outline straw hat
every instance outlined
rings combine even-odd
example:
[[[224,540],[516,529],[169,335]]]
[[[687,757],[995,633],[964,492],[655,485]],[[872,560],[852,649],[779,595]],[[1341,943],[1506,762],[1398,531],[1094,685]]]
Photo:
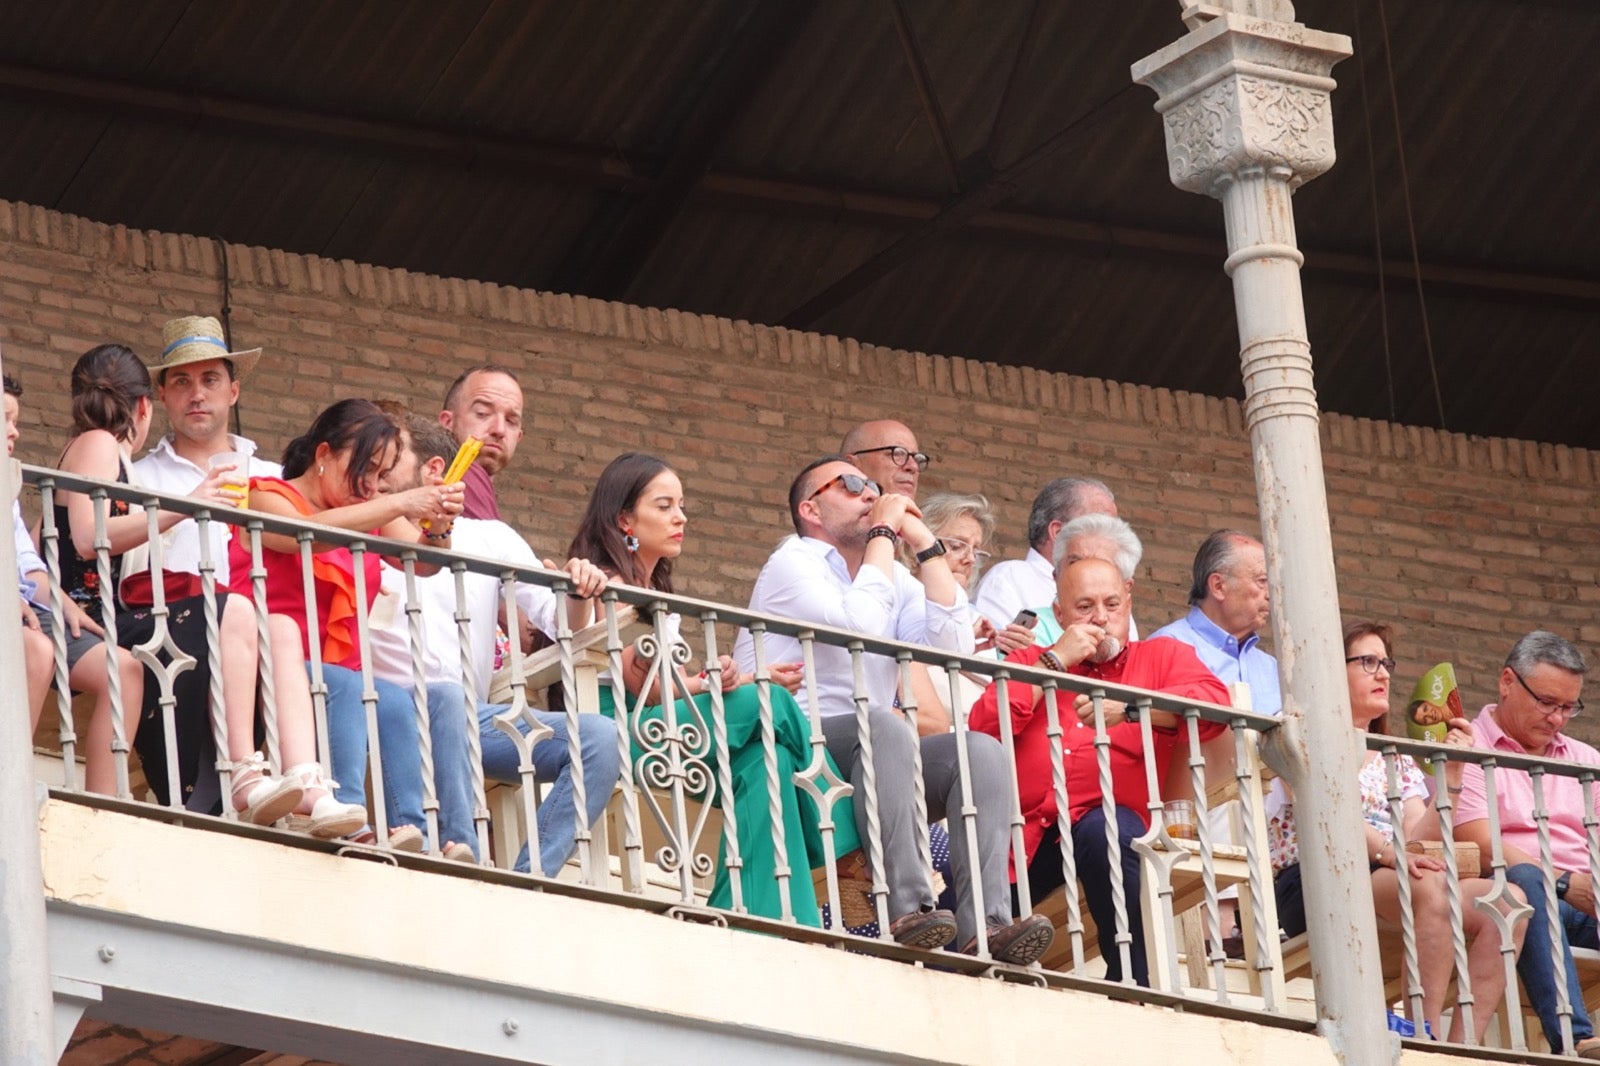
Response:
[[[156,374],[177,366],[218,359],[233,360],[235,378],[242,378],[252,370],[261,355],[261,348],[238,352],[229,352],[221,325],[216,318],[207,316],[187,316],[167,321],[163,327],[163,344],[160,356],[150,368]]]

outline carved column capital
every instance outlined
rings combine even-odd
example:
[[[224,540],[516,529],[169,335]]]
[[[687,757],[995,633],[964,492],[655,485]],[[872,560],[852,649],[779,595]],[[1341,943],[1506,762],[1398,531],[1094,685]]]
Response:
[[[1221,12],[1166,48],[1133,65],[1134,81],[1150,86],[1160,95],[1155,109],[1163,115],[1171,181],[1182,190],[1220,197],[1222,188],[1249,167],[1284,174],[1293,188],[1328,170],[1335,161],[1330,95],[1335,84],[1329,74],[1334,64],[1351,54],[1348,37],[1309,29],[1302,25]]]

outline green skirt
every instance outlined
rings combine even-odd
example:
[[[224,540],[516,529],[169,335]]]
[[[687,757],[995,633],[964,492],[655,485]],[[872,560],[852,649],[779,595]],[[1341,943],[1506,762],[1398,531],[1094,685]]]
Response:
[[[739,854],[742,862],[741,885],[744,906],[753,915],[781,918],[782,908],[775,861],[765,759],[761,737],[759,696],[753,683],[723,694]],[[771,698],[781,813],[789,869],[789,904],[796,922],[820,928],[821,919],[811,872],[826,861],[820,829],[821,811],[811,795],[793,783],[793,773],[811,763],[811,734],[807,717],[787,689],[772,685]],[[851,799],[846,796],[833,804],[833,842],[835,859],[860,848]],[[688,703],[705,734],[699,755],[711,770],[712,792],[720,786],[711,719],[711,696],[701,693]],[[709,904],[726,909],[732,904],[731,880],[726,862],[726,835],[719,844],[717,867]],[[601,712],[615,718],[615,705],[610,685],[600,686]],[[636,762],[643,752],[630,729],[631,758]],[[645,720],[662,718],[661,706],[644,707]],[[687,705],[677,702],[676,713],[682,716]],[[838,766],[824,753],[835,775]],[[722,796],[714,797],[713,804],[723,807]]]

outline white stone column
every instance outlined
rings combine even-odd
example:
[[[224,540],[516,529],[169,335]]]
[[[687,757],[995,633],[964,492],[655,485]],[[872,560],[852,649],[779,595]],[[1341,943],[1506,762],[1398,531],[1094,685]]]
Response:
[[[1351,50],[1348,38],[1296,24],[1285,0],[1217,0],[1183,5],[1190,34],[1134,65],[1133,79],[1156,90],[1165,129],[1171,179],[1179,188],[1221,200],[1229,252],[1224,267],[1233,280],[1255,474],[1273,604],[1272,631],[1284,685],[1284,727],[1264,747],[1293,789],[1320,1027],[1342,1062],[1364,1065],[1397,1060],[1398,1044],[1387,1031],[1365,845],[1355,784],[1360,757],[1350,718],[1310,349],[1306,330],[1292,204],[1293,189],[1327,170],[1334,162],[1329,73]]]
[[[0,1057],[7,1063],[55,1061],[59,1054],[52,1040],[52,1003],[46,950],[45,913],[39,845],[39,805],[36,796],[22,649],[20,610],[10,598],[0,614],[0,727]],[[0,455],[0,504],[4,504],[6,531],[0,542],[0,579],[11,586],[8,595],[15,595],[16,555],[10,525],[11,502],[20,486],[10,458]]]

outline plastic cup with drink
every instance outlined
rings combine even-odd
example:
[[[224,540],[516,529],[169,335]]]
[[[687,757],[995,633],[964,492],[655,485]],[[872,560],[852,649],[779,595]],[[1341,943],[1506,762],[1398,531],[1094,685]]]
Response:
[[[220,452],[211,456],[208,461],[208,467],[213,470],[226,466],[233,467],[224,474],[223,484],[225,488],[242,493],[235,506],[243,508],[249,506],[249,457],[239,452]]]
[[[1167,834],[1172,838],[1193,840],[1198,839],[1198,832],[1194,804],[1192,800],[1183,799],[1166,801],[1163,805],[1163,820]]]

